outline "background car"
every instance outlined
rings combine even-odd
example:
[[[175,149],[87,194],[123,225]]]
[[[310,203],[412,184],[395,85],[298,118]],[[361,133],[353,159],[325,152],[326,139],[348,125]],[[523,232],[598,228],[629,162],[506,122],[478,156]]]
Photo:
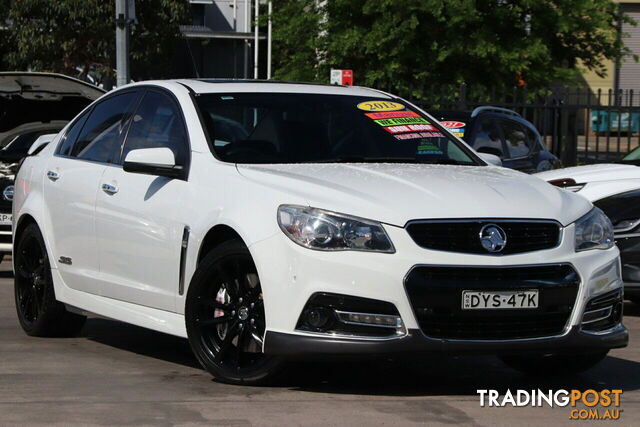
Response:
[[[40,136],[57,133],[75,116],[90,103],[105,93],[105,91],[88,83],[62,75],[50,73],[14,72],[0,72],[0,262],[4,255],[11,252],[12,233],[11,227],[12,204],[15,172],[20,162],[27,154],[30,147]]]
[[[541,137],[535,126],[514,111],[502,108],[487,106],[475,108],[472,112],[439,111],[431,113],[445,126],[452,132],[464,140],[478,152],[492,154],[501,158],[504,167],[531,173],[554,169],[561,167],[561,161],[546,149]]]
[[[603,210],[613,223],[616,241],[621,252],[622,276],[625,283],[625,297],[640,304],[640,166],[640,148],[637,148],[621,159],[619,164],[601,164],[581,166],[545,172],[535,175],[555,185],[582,195],[591,201],[598,207]]]

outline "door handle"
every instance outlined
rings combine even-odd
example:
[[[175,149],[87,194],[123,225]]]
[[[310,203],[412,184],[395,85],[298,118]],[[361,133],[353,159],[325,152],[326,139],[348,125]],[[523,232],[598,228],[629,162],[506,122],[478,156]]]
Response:
[[[59,172],[53,170],[49,170],[46,175],[51,181],[55,181],[59,179],[60,177],[60,176]]]
[[[118,192],[118,187],[114,185],[103,183],[105,184],[102,184],[101,188],[105,193],[110,194],[114,194]]]

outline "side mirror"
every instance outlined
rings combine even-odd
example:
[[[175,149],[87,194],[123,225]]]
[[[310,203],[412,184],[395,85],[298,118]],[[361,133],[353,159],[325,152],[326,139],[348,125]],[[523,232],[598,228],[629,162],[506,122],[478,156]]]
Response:
[[[42,150],[49,143],[58,135],[56,134],[46,134],[40,136],[33,142],[28,151],[26,155],[31,155],[36,154]]]
[[[501,167],[502,165],[502,161],[500,157],[493,154],[488,153],[484,153],[480,152],[482,153],[477,153],[480,158],[486,162],[492,165]]]
[[[132,150],[127,155],[124,161],[123,170],[127,172],[174,178],[181,178],[184,174],[184,166],[176,165],[174,153],[169,148],[163,147],[157,148],[149,148]]]

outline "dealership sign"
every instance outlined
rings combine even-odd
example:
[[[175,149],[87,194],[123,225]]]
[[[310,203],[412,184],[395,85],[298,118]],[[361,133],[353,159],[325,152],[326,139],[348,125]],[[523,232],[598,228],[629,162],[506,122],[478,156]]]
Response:
[[[347,86],[353,86],[353,71],[346,69],[331,69],[330,76],[330,83],[333,84]]]

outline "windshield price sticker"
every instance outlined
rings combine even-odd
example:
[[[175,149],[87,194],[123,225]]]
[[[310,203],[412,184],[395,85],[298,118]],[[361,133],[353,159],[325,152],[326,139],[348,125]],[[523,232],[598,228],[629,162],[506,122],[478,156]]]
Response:
[[[412,111],[393,111],[389,112],[365,113],[365,116],[369,117],[369,118],[374,120],[381,119],[395,118],[402,117],[420,117],[418,114]]]
[[[361,110],[368,111],[392,111],[401,110],[406,107],[402,104],[394,102],[381,100],[371,100],[373,101],[368,101],[357,104],[357,108]]]
[[[408,125],[409,124],[430,124],[429,121],[421,117],[401,117],[397,118],[393,118],[374,120],[374,122],[382,126]]]
[[[441,121],[440,124],[445,127],[449,129],[457,129],[466,127],[464,122],[454,121]]]
[[[392,134],[396,134],[405,132],[426,131],[439,131],[436,127],[430,124],[417,124],[413,125],[405,125],[386,127],[382,128],[388,132]]]
[[[435,138],[444,137],[444,135],[440,132],[417,132],[415,133],[410,133],[393,135],[396,139],[401,140],[407,140],[421,138]]]
[[[443,155],[443,151],[437,146],[430,143],[426,143],[428,144],[422,144],[417,147],[417,154],[420,155]]]

